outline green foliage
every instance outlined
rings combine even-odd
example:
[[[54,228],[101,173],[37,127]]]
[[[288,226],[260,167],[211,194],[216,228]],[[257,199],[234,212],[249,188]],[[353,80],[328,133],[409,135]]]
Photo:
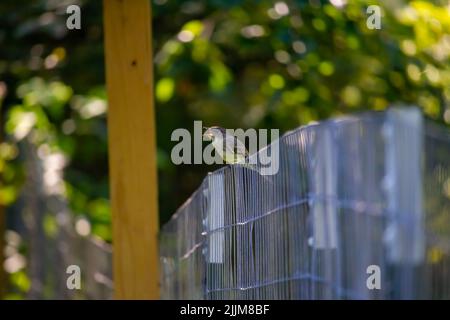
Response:
[[[153,5],[153,27],[155,68],[155,89],[161,222],[165,222],[173,211],[191,194],[211,167],[195,166],[175,166],[170,162],[171,134],[175,128],[193,129],[193,120],[202,120],[204,124],[235,128],[279,128],[283,131],[323,118],[361,110],[381,110],[392,104],[402,103],[419,105],[427,116],[444,123],[450,123],[450,12],[446,1],[329,1],[321,0],[276,2],[272,1],[236,0],[232,1],[212,0],[208,1],[154,0]],[[61,153],[68,163],[64,169],[64,194],[74,214],[88,218],[92,225],[92,232],[109,241],[111,237],[108,192],[107,138],[105,116],[107,107],[104,79],[101,1],[79,1],[82,13],[82,30],[69,31],[65,27],[65,1],[40,0],[33,1],[13,0],[0,2],[0,105],[7,135],[5,143],[0,144],[1,203],[10,204],[17,199],[24,178],[22,144],[25,138],[46,154]],[[369,30],[366,25],[366,7],[371,4],[380,5],[383,10],[381,30]],[[20,274],[14,275],[18,286],[24,288],[29,285]],[[52,233],[53,221],[47,220],[46,231]],[[332,4],[340,2],[348,4],[341,7]]]
[[[168,155],[173,144],[170,140],[170,132],[177,127],[192,129],[192,120],[202,120],[207,125],[217,124],[226,127],[273,127],[287,130],[309,122],[345,113],[371,109],[380,110],[394,104],[418,104],[427,116],[442,122],[450,123],[450,70],[449,60],[450,14],[444,2],[402,1],[363,1],[350,1],[340,8],[327,1],[240,1],[236,4],[224,1],[190,2],[156,1],[154,5],[155,59],[158,136],[158,146]],[[204,169],[176,167],[172,170],[161,170],[161,197],[162,221],[187,198],[209,168]],[[381,5],[383,14],[380,30],[369,30],[366,24],[367,17],[366,8],[371,4]],[[166,201],[166,194],[170,195],[175,201]]]

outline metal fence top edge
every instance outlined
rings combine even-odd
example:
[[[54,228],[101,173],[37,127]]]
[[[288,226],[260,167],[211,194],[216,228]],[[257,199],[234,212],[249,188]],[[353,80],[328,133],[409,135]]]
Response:
[[[285,132],[278,140],[278,142],[283,142],[289,137],[296,134],[300,134],[304,132],[321,130],[324,128],[330,128],[335,129],[344,124],[362,122],[375,122],[381,120],[383,120],[389,110],[412,108],[419,109],[414,106],[404,106],[400,107],[394,106],[383,111],[366,111],[348,115],[344,115],[337,117],[301,126],[295,129]],[[232,165],[228,164],[212,172],[209,172],[200,185],[192,194],[175,212],[163,227],[163,229],[185,212],[184,210],[199,193],[203,191],[209,175],[215,175],[223,173],[226,170],[232,170]],[[426,123],[429,130],[425,133],[433,138],[437,138],[445,140],[450,140],[450,131],[446,128],[428,119]],[[263,151],[273,145],[275,141],[262,148],[250,156],[251,157]]]
[[[192,201],[197,195],[200,191],[203,191],[203,185],[207,182],[205,182],[207,178],[203,178],[202,183],[200,185],[184,203],[179,207],[171,217],[164,225],[162,228],[164,229],[164,227],[168,225],[171,221],[173,221],[178,218],[178,216],[184,212],[183,209],[185,209]],[[221,168],[213,172],[216,172],[223,169],[224,168]]]

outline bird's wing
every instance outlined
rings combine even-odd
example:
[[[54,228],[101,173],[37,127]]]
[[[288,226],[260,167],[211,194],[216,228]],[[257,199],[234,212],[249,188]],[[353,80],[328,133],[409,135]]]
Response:
[[[243,142],[242,142],[236,137],[235,136],[236,148],[235,146],[236,153],[237,153],[246,157],[248,156],[248,152]]]
[[[224,140],[224,151],[225,161],[231,163],[242,162],[247,157],[248,153],[246,149],[244,144],[236,137],[232,135],[227,135]]]

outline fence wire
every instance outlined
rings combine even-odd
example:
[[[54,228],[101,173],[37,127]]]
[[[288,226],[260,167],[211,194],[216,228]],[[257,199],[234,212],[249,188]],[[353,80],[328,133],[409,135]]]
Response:
[[[197,190],[162,229],[160,239],[161,286],[164,299],[450,299],[450,131],[424,119],[416,108],[400,108],[381,113],[369,113],[327,121],[299,128],[282,136],[277,142],[279,147],[279,171],[273,175],[260,175],[258,171],[239,165],[229,165],[209,174]]]

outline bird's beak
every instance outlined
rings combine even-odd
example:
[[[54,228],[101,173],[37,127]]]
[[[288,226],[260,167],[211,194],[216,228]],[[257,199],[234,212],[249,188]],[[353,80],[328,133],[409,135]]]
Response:
[[[210,128],[205,128],[208,129],[204,132],[203,136],[203,140],[206,141],[210,141],[214,138],[213,137],[212,133],[208,130]]]

